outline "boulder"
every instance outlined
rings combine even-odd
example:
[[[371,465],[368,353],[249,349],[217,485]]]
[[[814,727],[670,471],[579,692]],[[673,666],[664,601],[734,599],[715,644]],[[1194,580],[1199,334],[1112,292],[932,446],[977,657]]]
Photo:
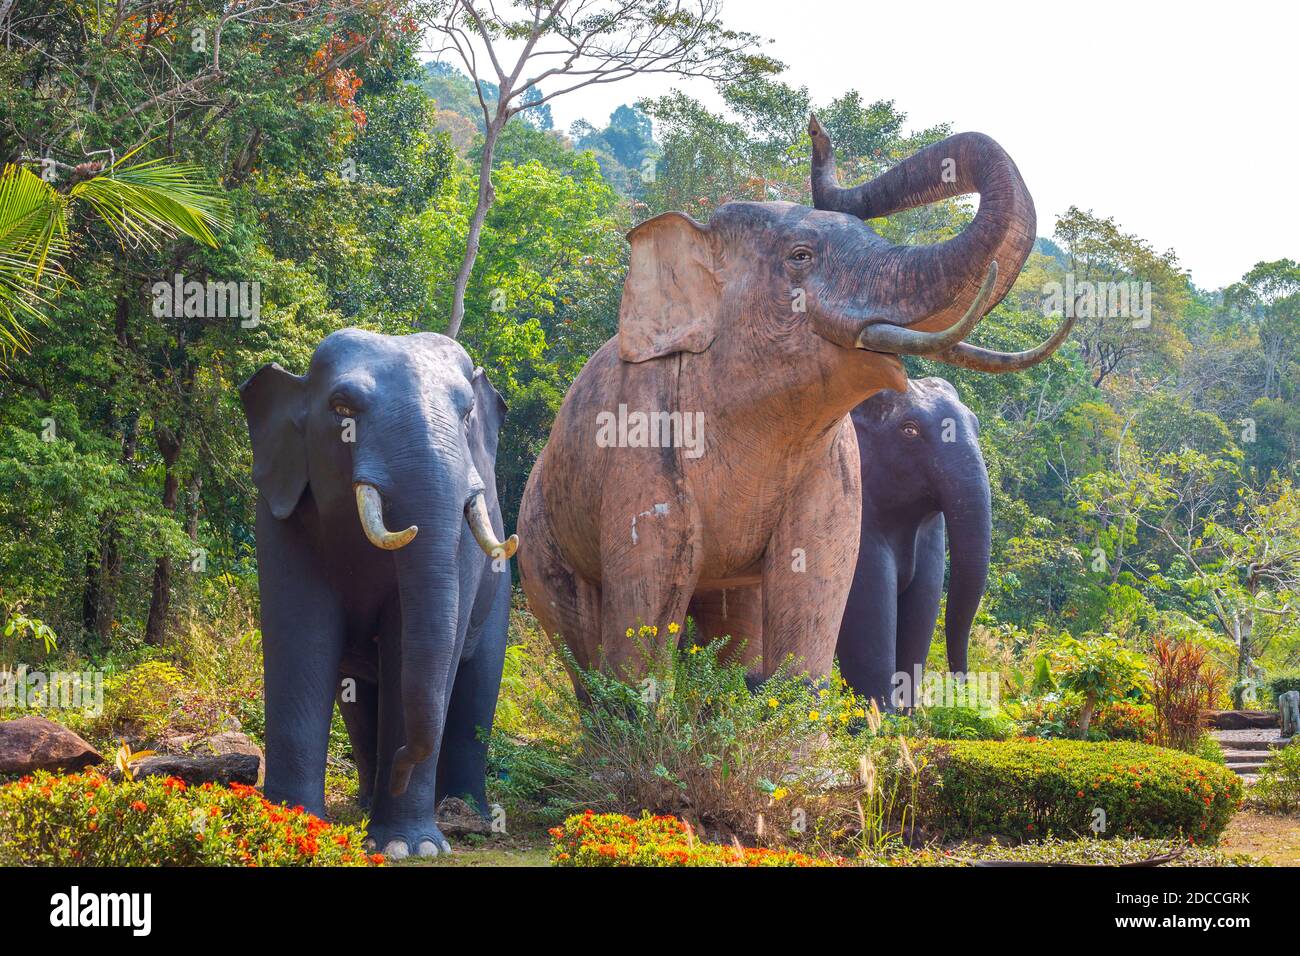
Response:
[[[130,764],[134,778],[138,780],[153,776],[170,776],[179,778],[189,785],[198,785],[209,782],[225,786],[233,782],[253,786],[257,782],[260,763],[258,756],[247,754],[223,754],[199,756],[158,755],[141,759]],[[120,773],[115,767],[109,775],[114,779],[120,778]]]
[[[77,734],[43,717],[32,716],[9,721],[0,722],[0,775],[25,774],[39,770],[58,772],[78,771],[103,761],[103,757]]]
[[[1229,711],[1214,711],[1210,713],[1209,724],[1212,728],[1222,730],[1266,729],[1279,727],[1279,714],[1274,711],[1231,710]]]
[[[258,761],[257,782],[259,786],[265,771],[265,760],[261,749],[248,736],[241,732],[227,730],[212,736],[193,746],[195,753],[202,753],[205,749],[214,755],[240,754],[254,757]]]

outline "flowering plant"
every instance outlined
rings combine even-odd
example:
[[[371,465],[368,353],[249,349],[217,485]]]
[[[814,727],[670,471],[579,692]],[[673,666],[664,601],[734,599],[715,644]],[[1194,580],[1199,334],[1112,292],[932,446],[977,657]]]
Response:
[[[175,777],[113,782],[94,772],[57,776],[41,772],[0,788],[0,865],[99,866],[358,866],[382,863],[382,855],[368,856],[362,845],[363,835],[358,828],[332,825],[301,809],[272,805],[253,787],[233,784],[228,788],[210,784],[191,786]]]

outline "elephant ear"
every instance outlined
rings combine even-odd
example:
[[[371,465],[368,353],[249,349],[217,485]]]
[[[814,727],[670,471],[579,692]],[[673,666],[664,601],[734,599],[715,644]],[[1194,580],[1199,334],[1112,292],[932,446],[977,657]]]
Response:
[[[305,379],[290,373],[275,364],[267,364],[240,386],[240,397],[246,414],[254,458],[253,476],[256,487],[266,499],[273,515],[282,521],[292,514],[307,484],[307,465],[304,429],[305,415]]]
[[[475,398],[475,417],[480,424],[484,446],[490,455],[495,458],[500,429],[505,419],[508,408],[503,398],[491,383],[482,367],[475,367],[472,384]]]
[[[641,223],[628,233],[632,251],[619,314],[619,352],[623,361],[639,362],[679,352],[704,352],[716,337],[720,291],[712,239],[707,228],[685,214],[670,211]]]

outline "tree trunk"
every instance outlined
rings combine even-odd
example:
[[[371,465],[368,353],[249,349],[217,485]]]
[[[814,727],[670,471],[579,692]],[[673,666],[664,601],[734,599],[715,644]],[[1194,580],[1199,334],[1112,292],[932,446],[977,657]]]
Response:
[[[486,216],[494,201],[495,195],[491,180],[492,163],[495,145],[505,121],[499,113],[486,128],[483,150],[479,173],[479,186],[477,204],[469,225],[465,253],[455,284],[451,316],[447,332],[448,337],[456,338],[461,328],[465,309],[464,298],[479,248],[481,232]]]
[[[1088,694],[1086,697],[1080,712],[1079,725],[1079,738],[1086,741],[1089,726],[1097,705],[1097,698],[1095,694]]]
[[[165,554],[155,561],[151,602],[144,637],[146,644],[161,647],[170,606],[170,594],[172,567],[172,558]],[[165,464],[165,478],[162,502],[164,509],[175,512],[178,497],[179,479],[175,469],[175,464],[181,449],[181,439],[160,425],[156,432],[157,445]]]

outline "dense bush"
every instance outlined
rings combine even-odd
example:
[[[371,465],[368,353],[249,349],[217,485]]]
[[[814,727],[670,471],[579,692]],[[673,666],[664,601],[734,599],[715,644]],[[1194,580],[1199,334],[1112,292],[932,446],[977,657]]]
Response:
[[[1100,836],[1185,837],[1199,843],[1216,841],[1241,800],[1241,783],[1235,773],[1187,754],[1138,744],[1016,740],[1006,742],[918,741],[916,751],[928,758],[925,782],[918,789],[918,818],[923,827],[939,829],[947,838],[996,835],[1022,840],[1054,835],[1092,836],[1096,807],[1105,812],[1105,827]]]
[[[1274,677],[1268,684],[1274,702],[1282,694],[1294,690],[1300,690],[1300,673],[1288,672]]]
[[[95,772],[62,776],[39,773],[0,788],[0,866],[359,866],[382,863],[382,856],[368,856],[362,845],[363,835],[356,828],[332,825],[300,809],[272,805],[253,788],[234,784],[228,789],[210,784],[192,788],[174,777],[112,783]]]
[[[1250,794],[1251,803],[1269,812],[1290,813],[1300,810],[1300,746],[1288,745],[1273,752],[1265,764]]]
[[[553,782],[550,793],[573,809],[588,808],[603,812],[687,813],[700,822],[747,834],[780,790],[796,788],[802,779],[822,776],[823,756],[833,741],[848,738],[854,729],[865,725],[868,710],[836,674],[818,686],[782,667],[756,692],[748,689],[744,665],[719,661],[722,641],[701,648],[688,639],[679,651],[669,643],[645,658],[644,677],[635,687],[595,671],[578,671],[589,702],[586,707],[566,709],[578,723],[567,774]],[[651,628],[636,636],[649,644]]]
[[[1001,712],[986,714],[974,707],[931,707],[919,709],[910,721],[910,729],[915,734],[945,739],[992,740],[1004,740],[1016,735],[1018,728],[1016,722]]]
[[[1053,696],[1019,702],[1007,707],[1020,722],[1022,733],[1026,736],[1047,738],[1074,737],[1078,735],[1079,719],[1082,701],[1077,695]],[[1155,743],[1157,730],[1154,708],[1150,705],[1121,700],[1102,706],[1090,722],[1087,739],[1094,741],[1122,741],[1142,743]]]
[[[1204,730],[1208,714],[1223,693],[1225,676],[1211,658],[1206,648],[1187,641],[1174,641],[1159,637],[1154,641],[1150,659],[1153,704],[1156,712],[1158,744],[1194,753]]]
[[[844,861],[833,857],[815,857],[790,851],[720,845],[699,841],[683,822],[671,816],[653,816],[645,812],[638,820],[619,814],[598,814],[587,812],[567,818],[562,825],[549,830],[552,840],[551,863],[556,866],[655,867],[822,867],[840,865]]]

